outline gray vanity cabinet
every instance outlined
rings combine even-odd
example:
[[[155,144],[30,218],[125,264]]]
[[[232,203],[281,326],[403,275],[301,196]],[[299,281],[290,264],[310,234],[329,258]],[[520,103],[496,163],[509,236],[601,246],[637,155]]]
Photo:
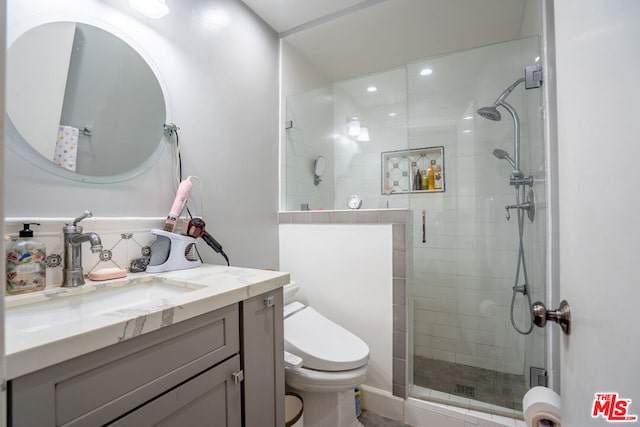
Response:
[[[246,427],[280,427],[285,425],[284,404],[285,387],[284,374],[283,299],[282,288],[276,291],[258,296],[244,301],[242,305],[243,335],[242,339],[244,379],[244,418]]]
[[[282,289],[192,318],[12,380],[9,391],[9,427],[86,426],[174,426],[178,427],[223,426],[282,426],[277,420],[283,419],[284,379],[282,363]],[[275,303],[271,307],[263,303],[269,296]]]

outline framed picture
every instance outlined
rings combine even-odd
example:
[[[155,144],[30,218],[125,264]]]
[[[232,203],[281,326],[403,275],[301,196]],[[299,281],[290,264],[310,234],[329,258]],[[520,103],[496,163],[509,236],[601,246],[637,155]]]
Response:
[[[381,153],[382,179],[381,193],[386,195],[393,194],[422,193],[445,192],[444,146],[431,147],[385,152]]]

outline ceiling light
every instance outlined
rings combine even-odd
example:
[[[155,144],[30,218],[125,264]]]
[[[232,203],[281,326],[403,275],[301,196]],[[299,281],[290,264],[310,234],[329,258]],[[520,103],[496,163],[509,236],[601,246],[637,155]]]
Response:
[[[368,128],[364,127],[361,127],[360,132],[357,137],[356,140],[360,142],[369,142],[370,140]]]
[[[423,76],[427,76],[432,74],[433,72],[433,70],[429,68],[425,68],[420,71],[420,75]]]
[[[469,120],[473,119],[473,116],[467,115],[468,116],[464,116],[463,119],[464,120]]]
[[[377,87],[373,86],[369,86],[367,89],[368,92],[372,93],[377,91],[378,90]]]
[[[348,135],[350,136],[354,136],[354,137],[359,135],[361,130],[360,120],[356,117],[352,117],[348,122],[347,127],[348,125]]]
[[[129,0],[129,4],[132,8],[141,13],[151,18],[155,19],[159,19],[169,13],[169,9],[166,4],[166,0]]]
[[[393,112],[392,112],[388,114],[388,116],[393,117],[397,116],[397,113]]]

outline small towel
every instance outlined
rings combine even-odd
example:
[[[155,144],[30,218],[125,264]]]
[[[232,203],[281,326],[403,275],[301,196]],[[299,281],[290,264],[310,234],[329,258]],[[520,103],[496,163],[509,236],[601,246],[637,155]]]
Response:
[[[77,147],[79,131],[76,127],[60,125],[59,128],[55,151],[53,160],[56,165],[71,171],[76,171],[76,166]]]

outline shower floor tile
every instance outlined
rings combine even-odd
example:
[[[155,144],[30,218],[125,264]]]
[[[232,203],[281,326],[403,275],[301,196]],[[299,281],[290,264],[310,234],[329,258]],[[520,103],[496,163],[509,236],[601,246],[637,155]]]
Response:
[[[440,360],[430,359],[420,356],[415,356],[414,363],[414,384],[428,389],[435,390],[464,398],[475,400],[518,411],[522,411],[522,398],[528,389],[524,375],[509,374]],[[452,403],[457,400],[453,398]]]

